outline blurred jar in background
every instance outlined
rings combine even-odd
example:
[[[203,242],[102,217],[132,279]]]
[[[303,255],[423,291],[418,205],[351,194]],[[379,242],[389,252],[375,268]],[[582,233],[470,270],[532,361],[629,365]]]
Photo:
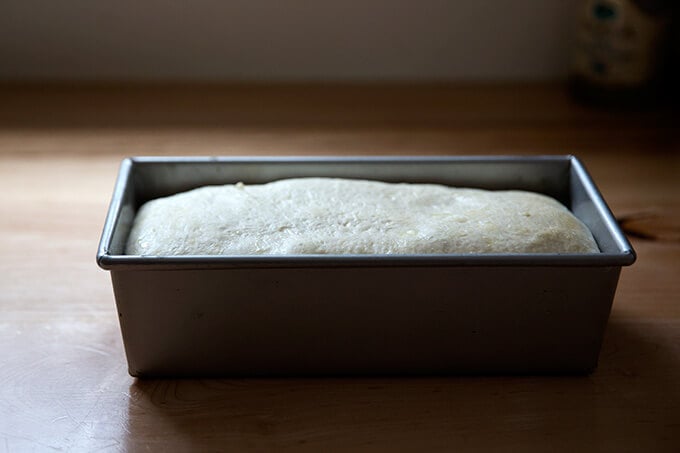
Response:
[[[677,7],[674,0],[585,0],[578,11],[576,35],[572,53],[569,83],[572,94],[578,99],[594,104],[616,107],[638,107],[658,104],[667,99],[662,93],[668,89],[672,71],[671,58],[671,36],[674,14]]]

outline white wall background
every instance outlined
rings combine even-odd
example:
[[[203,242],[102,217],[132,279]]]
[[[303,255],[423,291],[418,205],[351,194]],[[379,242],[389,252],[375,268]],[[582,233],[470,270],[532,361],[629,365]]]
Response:
[[[193,79],[204,80],[249,79],[267,80],[314,79],[549,79],[563,77],[566,72],[572,21],[577,2],[570,0],[208,0],[183,1],[162,0],[1,0],[0,5],[0,79]]]

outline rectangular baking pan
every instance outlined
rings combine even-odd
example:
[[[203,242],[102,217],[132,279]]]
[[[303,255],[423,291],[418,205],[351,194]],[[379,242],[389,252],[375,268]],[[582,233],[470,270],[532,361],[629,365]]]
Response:
[[[621,268],[634,262],[634,252],[581,162],[573,156],[517,157],[195,158],[140,157],[123,160],[96,259],[101,267],[110,271],[130,375],[136,376],[228,376],[426,374],[580,374],[594,371]],[[144,201],[205,185],[236,183],[257,184],[285,178],[312,176],[358,178],[397,182],[432,183],[489,189],[520,189],[544,193],[561,201],[590,228],[602,252],[591,254],[314,255],[275,256],[126,256],[123,249],[136,211]]]

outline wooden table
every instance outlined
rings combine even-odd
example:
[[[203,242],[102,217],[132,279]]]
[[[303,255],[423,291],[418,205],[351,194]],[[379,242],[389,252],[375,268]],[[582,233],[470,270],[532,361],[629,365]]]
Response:
[[[558,85],[455,86],[361,85],[216,86],[15,86],[0,87],[0,451],[220,451],[248,449],[271,450],[436,450],[473,449],[513,451],[680,451],[680,148],[678,116],[671,112],[623,113],[590,110],[573,104]],[[623,220],[638,253],[638,263],[623,271],[596,373],[582,377],[480,377],[311,379],[135,380],[127,374],[109,276],[95,265],[94,255],[120,159],[126,155],[419,154],[485,154],[576,154],[584,160],[616,215]]]

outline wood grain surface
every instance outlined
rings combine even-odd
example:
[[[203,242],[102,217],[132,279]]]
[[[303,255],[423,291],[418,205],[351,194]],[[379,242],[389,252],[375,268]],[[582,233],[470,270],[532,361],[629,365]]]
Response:
[[[388,85],[36,86],[0,86],[0,451],[95,451],[372,450],[595,451],[680,451],[680,147],[678,115],[670,111],[631,113],[595,110],[573,104],[559,85],[415,85]],[[559,154],[572,153],[582,158],[638,251],[638,261],[622,273],[597,371],[585,377],[485,377],[169,380],[135,380],[128,375],[108,274],[96,266],[94,256],[119,163],[127,155],[256,155]]]

